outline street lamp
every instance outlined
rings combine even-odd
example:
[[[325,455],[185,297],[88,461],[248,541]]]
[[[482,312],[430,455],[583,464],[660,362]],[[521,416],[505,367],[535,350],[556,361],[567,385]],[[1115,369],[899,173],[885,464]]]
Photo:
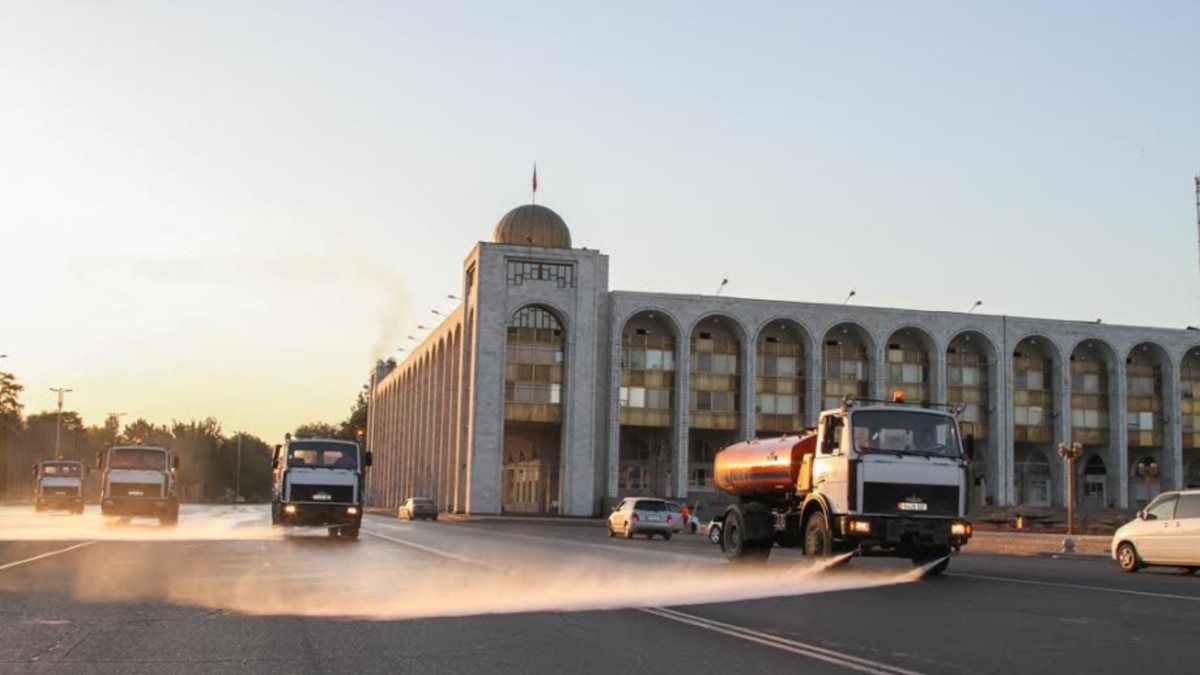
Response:
[[[729,280],[727,278],[723,278],[719,285],[715,295],[719,296],[721,293],[724,287],[728,284]]]
[[[846,305],[850,299],[856,295],[856,291],[854,290],[850,290],[848,294],[844,300],[842,304]]]
[[[968,313],[972,313],[977,307],[981,306],[982,302],[981,300],[976,300],[968,312]]]
[[[1151,497],[1151,485],[1152,479],[1158,477],[1160,473],[1160,469],[1156,462],[1144,460],[1138,464],[1136,471],[1138,475],[1144,478],[1146,487],[1146,503],[1149,504]]]
[[[455,295],[451,294],[447,294],[446,298],[457,301],[462,301],[460,300],[462,299]]]
[[[1069,446],[1063,442],[1058,445],[1058,453],[1067,462],[1068,480],[1068,535],[1073,535],[1074,515],[1074,507],[1075,503],[1074,492],[1075,475],[1073,467],[1074,461],[1081,456],[1083,449],[1082,443],[1074,442]]]
[[[72,389],[58,388],[51,388],[49,390],[57,393],[57,421],[56,426],[55,459],[61,459],[61,420],[64,394],[72,392]]]

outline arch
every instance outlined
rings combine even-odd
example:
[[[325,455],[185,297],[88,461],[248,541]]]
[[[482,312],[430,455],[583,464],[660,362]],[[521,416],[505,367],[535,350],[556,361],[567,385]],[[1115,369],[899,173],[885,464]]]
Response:
[[[761,436],[782,434],[800,429],[812,422],[807,420],[807,402],[808,363],[812,352],[812,338],[807,329],[801,322],[790,318],[778,318],[759,324],[754,341],[755,347],[755,434]]]
[[[1020,503],[1036,507],[1049,507],[1052,502],[1052,467],[1045,453],[1040,450],[1033,450],[1027,454],[1025,458],[1020,464],[1021,470],[1018,479],[1019,487]]]
[[[678,319],[671,311],[658,306],[645,306],[628,311],[615,321],[615,325],[619,325],[623,328],[635,317],[640,315],[651,316],[652,320],[664,323],[670,327],[672,334],[679,336],[684,335],[684,330],[682,325]]]
[[[562,502],[563,432],[563,412],[568,382],[566,376],[569,356],[565,313],[548,303],[532,302],[520,306],[509,315],[505,330],[505,396],[502,451],[501,507],[504,512],[549,514]]]
[[[753,353],[745,325],[735,317],[722,312],[712,312],[699,317],[690,327],[688,335],[690,356],[687,394],[688,426],[686,436],[686,465],[679,468],[686,472],[686,481],[675,479],[681,487],[686,484],[688,490],[713,490],[712,472],[716,451],[743,437],[743,423],[747,392],[746,384]]]
[[[679,399],[680,335],[674,317],[654,309],[644,309],[628,315],[620,325],[620,351],[617,364],[618,374],[617,496],[671,494],[670,467],[676,466],[675,435],[675,410]]]
[[[836,408],[844,396],[871,398],[873,394],[872,388],[875,383],[874,368],[877,358],[877,341],[869,330],[857,322],[845,321],[830,327],[823,336],[821,352],[821,381],[822,409]]]
[[[914,401],[928,407],[932,403],[934,385],[932,367],[938,360],[936,340],[925,329],[911,325],[901,327],[892,332],[885,341],[885,350],[883,356],[886,363],[884,372],[885,388],[885,396],[896,390],[903,390],[907,400]]]
[[[1070,416],[1070,439],[1088,445],[1099,445],[1111,448],[1119,418],[1116,402],[1120,399],[1121,382],[1117,379],[1119,355],[1107,341],[1086,336],[1075,342],[1069,352],[1070,394],[1062,398],[1065,410]]]
[[[1152,341],[1143,341],[1131,346],[1125,357],[1125,380],[1123,384],[1126,398],[1127,441],[1130,453],[1137,453],[1141,448],[1163,447],[1166,441],[1166,424],[1176,406],[1168,400],[1167,388],[1173,380],[1173,370],[1171,360],[1166,349]]]

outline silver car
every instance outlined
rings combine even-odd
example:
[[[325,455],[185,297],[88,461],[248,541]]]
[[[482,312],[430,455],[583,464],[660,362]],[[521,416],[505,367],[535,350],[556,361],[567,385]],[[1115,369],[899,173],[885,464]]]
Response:
[[[434,521],[438,520],[438,508],[432,499],[426,498],[409,498],[405,503],[398,508],[397,516],[399,519],[414,520],[419,519],[423,520],[430,519]]]
[[[679,526],[679,516],[672,511],[667,501],[663,499],[640,497],[628,497],[615,507],[607,520],[606,526],[609,537],[613,537],[620,533],[628,540],[636,534],[645,534],[648,539],[657,534],[669,541]]]
[[[1174,566],[1187,573],[1193,573],[1200,568],[1200,489],[1161,493],[1144,509],[1137,514],[1137,518],[1118,529],[1114,534],[1111,545],[1111,557],[1124,572],[1135,572],[1144,567],[1153,565]]]

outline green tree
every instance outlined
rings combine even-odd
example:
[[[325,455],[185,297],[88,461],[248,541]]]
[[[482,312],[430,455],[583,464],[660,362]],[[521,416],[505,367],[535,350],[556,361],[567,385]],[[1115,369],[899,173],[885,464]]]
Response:
[[[180,483],[184,489],[185,499],[192,501],[220,501],[223,496],[224,482],[221,478],[218,450],[226,440],[222,436],[220,423],[213,417],[186,422],[172,421],[173,449],[180,459]]]
[[[298,426],[292,436],[299,437],[316,437],[341,438],[340,427],[324,422],[309,422]]]
[[[135,443],[140,441],[143,445],[162,446],[169,446],[174,439],[170,430],[164,425],[155,425],[142,418],[140,418],[126,426],[120,440],[124,443]]]
[[[365,384],[358,394],[355,404],[351,407],[349,417],[340,424],[339,437],[349,440],[355,440],[357,435],[360,431],[365,434],[367,419],[369,395],[369,384]]]
[[[24,388],[10,372],[0,372],[0,485],[6,497],[14,495],[18,476],[18,464],[15,458],[24,430],[23,406],[20,400],[20,395]]]

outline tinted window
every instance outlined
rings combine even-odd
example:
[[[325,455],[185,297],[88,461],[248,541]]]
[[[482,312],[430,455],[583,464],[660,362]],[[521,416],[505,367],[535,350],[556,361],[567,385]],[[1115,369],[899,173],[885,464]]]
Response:
[[[634,510],[641,511],[660,512],[668,510],[664,501],[640,500],[634,505]]]
[[[1161,520],[1173,518],[1177,499],[1177,495],[1171,495],[1161,499],[1161,501],[1156,499],[1146,510],[1148,515],[1154,517],[1148,519],[1156,519]]]
[[[1177,519],[1190,518],[1200,518],[1200,494],[1180,495],[1178,502],[1177,510],[1175,516]]]
[[[288,446],[288,466],[292,467],[329,468],[337,468],[356,469],[358,464],[357,459],[358,449],[356,445],[348,443],[341,443],[334,441],[293,441]]]
[[[149,470],[162,471],[166,469],[166,453],[162,450],[139,448],[117,448],[110,451],[108,463],[108,467],[112,469]]]

